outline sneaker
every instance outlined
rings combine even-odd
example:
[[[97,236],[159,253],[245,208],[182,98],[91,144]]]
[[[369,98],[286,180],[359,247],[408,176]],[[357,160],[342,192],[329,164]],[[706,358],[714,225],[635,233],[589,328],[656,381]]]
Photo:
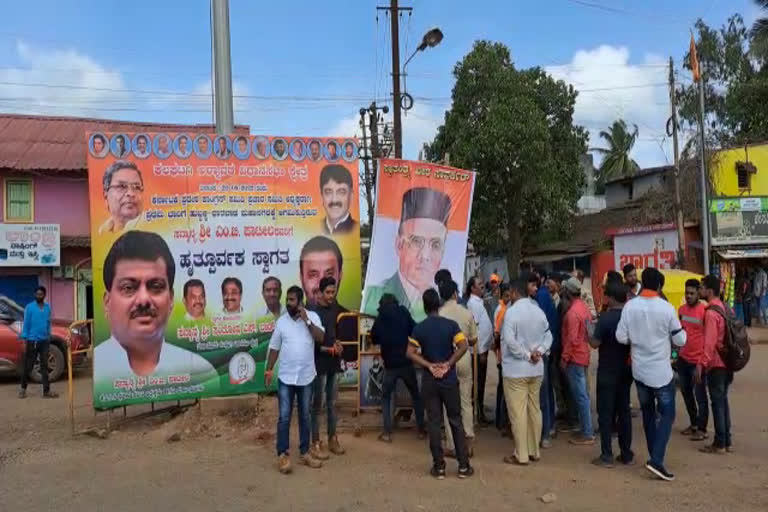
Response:
[[[392,439],[391,435],[386,433],[383,433],[378,436],[378,440],[387,443],[392,443]]]
[[[601,456],[600,456],[590,461],[593,465],[609,469],[614,467],[614,464],[612,458],[606,459],[605,459]]]
[[[690,437],[691,442],[692,441],[699,441],[706,440],[709,436],[707,432],[705,431],[695,431]]]
[[[320,441],[319,440],[312,443],[309,453],[314,459],[322,461],[327,460],[331,457],[330,456]]]
[[[575,445],[581,445],[586,446],[595,444],[595,436],[589,437],[580,434],[573,437],[569,440],[569,443]]]
[[[20,399],[22,399],[26,398],[26,389],[20,389],[18,393],[18,398]]]
[[[662,466],[658,466],[649,461],[648,461],[645,466],[646,469],[660,479],[666,481],[674,481],[675,478],[673,474],[669,472]]]
[[[734,451],[733,447],[729,445],[729,446],[726,447],[726,452],[729,453],[733,453]]]
[[[433,466],[430,471],[430,475],[435,478],[439,480],[441,480],[445,479],[446,474],[445,465],[441,466],[433,465]]]
[[[690,426],[685,429],[681,431],[681,435],[686,436],[690,436],[696,433],[698,428],[694,426]]]
[[[621,455],[616,456],[616,462],[620,463],[624,465],[629,466],[635,465],[635,460],[634,455],[631,455],[628,459]]]
[[[329,451],[335,455],[344,455],[345,451],[340,444],[338,440],[338,436],[335,435],[328,439],[328,447]]]
[[[59,397],[59,396],[56,392],[52,391],[48,391],[47,393],[43,393],[42,397],[48,399],[55,399]]]
[[[288,454],[281,454],[278,458],[278,469],[281,474],[288,474],[292,472],[292,468],[290,458]]]
[[[464,468],[459,468],[458,473],[458,478],[461,479],[465,479],[470,477],[474,474],[474,470],[472,466],[469,465]]]
[[[321,468],[323,464],[321,461],[316,459],[308,452],[308,453],[301,455],[300,460],[302,464],[311,468]]]
[[[540,443],[540,448],[544,449],[548,449],[552,447],[552,441],[549,439],[542,439]]]

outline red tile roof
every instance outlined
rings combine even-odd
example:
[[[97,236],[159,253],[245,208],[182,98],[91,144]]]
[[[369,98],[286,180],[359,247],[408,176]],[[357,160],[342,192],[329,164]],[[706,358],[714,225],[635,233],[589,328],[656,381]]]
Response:
[[[214,126],[209,124],[170,124],[135,122],[86,118],[41,116],[9,114],[0,114],[0,169],[15,171],[69,172],[86,170],[87,146],[85,135],[86,131],[127,132],[174,132],[211,133],[215,132]],[[248,135],[250,130],[248,125],[239,125],[234,128],[236,133]]]

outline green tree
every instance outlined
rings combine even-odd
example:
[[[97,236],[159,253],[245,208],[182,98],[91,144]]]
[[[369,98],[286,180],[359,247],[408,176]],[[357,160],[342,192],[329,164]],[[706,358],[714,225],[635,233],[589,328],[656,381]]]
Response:
[[[697,53],[705,86],[705,121],[708,146],[719,147],[768,140],[768,68],[762,64],[762,59],[753,57],[752,45],[754,44],[741,16],[737,14],[729,18],[721,28],[713,29],[699,19],[696,24],[697,39],[696,43]],[[699,126],[699,84],[690,82],[677,89],[680,119],[684,126],[696,131]],[[690,53],[686,52],[683,65],[690,70]]]
[[[539,68],[519,70],[513,65],[508,48],[500,43],[477,41],[470,52],[454,67],[455,82],[452,93],[452,106],[445,114],[445,120],[432,143],[424,146],[427,160],[440,161],[449,153],[451,165],[477,171],[470,231],[470,238],[477,249],[507,254],[509,271],[516,276],[524,244],[540,237],[562,235],[567,231],[586,180],[578,159],[586,152],[587,131],[572,122],[577,91],[561,81],[556,81]]]
[[[633,131],[629,130],[625,120],[616,120],[607,131],[600,131],[599,136],[606,142],[607,148],[592,148],[591,150],[602,155],[603,159],[598,169],[598,186],[604,185],[608,181],[616,178],[633,176],[640,166],[631,158],[630,154],[638,136],[638,126],[633,124]]]
[[[758,18],[753,24],[750,31],[750,36],[752,40],[752,45],[753,53],[756,57],[764,59],[768,54],[768,0],[754,0],[754,3],[763,10],[764,17]]]

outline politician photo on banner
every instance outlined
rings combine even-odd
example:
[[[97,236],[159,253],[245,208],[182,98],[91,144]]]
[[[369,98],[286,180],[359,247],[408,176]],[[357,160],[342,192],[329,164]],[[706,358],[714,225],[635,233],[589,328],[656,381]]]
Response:
[[[423,292],[434,286],[434,275],[440,268],[446,268],[459,278],[463,277],[474,176],[472,172],[424,163],[395,160],[382,160],[377,185],[377,208],[374,220],[370,256],[363,297],[363,313],[376,316],[381,297],[388,293],[394,295],[400,304],[409,309],[415,321],[425,319],[422,297]]]

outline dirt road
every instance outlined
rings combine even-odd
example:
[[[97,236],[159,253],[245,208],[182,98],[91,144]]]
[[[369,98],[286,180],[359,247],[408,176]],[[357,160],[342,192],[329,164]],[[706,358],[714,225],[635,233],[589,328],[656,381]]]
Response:
[[[41,400],[37,387],[24,402],[16,398],[17,384],[11,380],[0,381],[0,510],[159,511],[258,511],[265,510],[304,511],[428,511],[521,510],[643,512],[651,510],[768,511],[768,361],[768,346],[755,347],[750,367],[737,377],[731,396],[735,453],[724,457],[699,454],[698,446],[676,433],[685,426],[683,403],[678,394],[678,419],[668,453],[667,466],[678,475],[674,484],[651,480],[640,464],[630,468],[600,469],[588,464],[599,448],[569,446],[564,438],[556,439],[553,448],[544,452],[542,461],[526,469],[503,464],[502,456],[511,452],[511,445],[492,428],[479,430],[475,459],[476,476],[469,480],[456,480],[454,463],[449,464],[449,478],[439,483],[427,475],[430,462],[426,443],[417,440],[412,430],[399,431],[392,446],[379,443],[373,430],[356,439],[350,432],[341,436],[349,454],[329,461],[321,471],[298,467],[290,477],[276,473],[273,440],[251,430],[221,429],[221,418],[212,418],[209,435],[183,434],[180,442],[168,443],[167,437],[180,421],[159,426],[155,420],[125,426],[105,440],[89,437],[70,438],[64,397],[56,401]],[[634,448],[640,462],[647,456],[639,418],[634,421]],[[77,404],[88,404],[90,382],[81,375],[77,380]],[[95,421],[103,426],[103,417],[94,420],[85,407],[77,409],[81,424]],[[545,505],[538,498],[548,492],[555,493],[558,501]],[[65,394],[65,385],[57,384],[58,392]],[[295,431],[291,443],[296,448]]]

